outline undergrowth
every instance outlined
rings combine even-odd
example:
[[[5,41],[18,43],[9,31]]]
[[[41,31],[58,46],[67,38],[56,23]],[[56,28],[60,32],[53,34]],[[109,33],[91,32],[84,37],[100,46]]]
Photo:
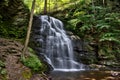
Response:
[[[46,71],[47,69],[46,65],[40,61],[40,60],[33,50],[30,48],[29,49],[29,53],[30,51],[29,56],[28,55],[25,59],[21,58],[22,63],[26,66],[30,68],[32,71],[32,72],[36,72],[40,73]]]

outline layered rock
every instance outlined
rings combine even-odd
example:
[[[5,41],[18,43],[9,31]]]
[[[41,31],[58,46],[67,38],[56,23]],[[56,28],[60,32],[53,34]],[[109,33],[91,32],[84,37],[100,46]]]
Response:
[[[83,40],[78,36],[73,34],[72,32],[68,31],[67,32],[67,33],[71,39],[73,44],[74,53],[76,56],[78,61],[83,62],[81,63],[88,64],[93,63],[94,60],[95,62],[95,55],[94,51],[91,50],[93,49],[89,50],[89,44]]]

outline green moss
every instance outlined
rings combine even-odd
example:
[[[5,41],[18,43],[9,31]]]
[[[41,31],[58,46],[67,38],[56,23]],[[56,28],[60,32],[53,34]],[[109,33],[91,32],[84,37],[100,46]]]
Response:
[[[40,60],[33,50],[34,49],[29,48],[30,54],[29,52],[29,56],[28,56],[24,59],[22,58],[21,60],[24,65],[28,67],[33,71],[31,72],[39,72],[39,73],[43,72],[47,70],[47,65],[46,65],[40,61]]]
[[[1,59],[0,61],[0,75],[2,80],[7,80],[7,72],[5,68],[5,64]]]
[[[22,72],[22,76],[26,79],[30,79],[32,75],[31,71],[26,71],[28,70]]]
[[[3,75],[3,77],[2,75],[0,79],[3,80],[8,80],[7,75]]]

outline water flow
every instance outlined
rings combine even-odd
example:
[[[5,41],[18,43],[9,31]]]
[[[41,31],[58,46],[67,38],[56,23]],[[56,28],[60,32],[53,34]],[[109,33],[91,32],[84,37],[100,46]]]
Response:
[[[41,21],[41,27],[40,31],[41,37],[39,40],[41,43],[43,55],[46,57],[48,63],[52,66],[54,70],[61,71],[75,71],[82,70],[84,69],[82,64],[79,63],[75,61],[75,58],[73,53],[73,49],[71,41],[67,35],[66,34],[66,33],[63,28],[63,23],[59,20],[52,17],[49,17],[45,15],[40,17]]]

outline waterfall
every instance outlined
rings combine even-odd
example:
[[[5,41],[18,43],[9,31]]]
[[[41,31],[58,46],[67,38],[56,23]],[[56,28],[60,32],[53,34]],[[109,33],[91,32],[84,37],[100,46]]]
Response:
[[[65,30],[63,28],[63,23],[59,20],[49,16],[49,17],[45,15],[42,16],[39,17],[39,18],[41,21],[40,30],[38,30],[40,34],[40,38],[37,38],[37,40],[40,44],[42,53],[39,53],[44,55],[48,63],[52,66],[54,70],[61,71],[73,71],[84,70],[84,65],[80,63],[78,63],[75,59],[75,55],[74,57],[72,43],[70,39],[66,34]]]

